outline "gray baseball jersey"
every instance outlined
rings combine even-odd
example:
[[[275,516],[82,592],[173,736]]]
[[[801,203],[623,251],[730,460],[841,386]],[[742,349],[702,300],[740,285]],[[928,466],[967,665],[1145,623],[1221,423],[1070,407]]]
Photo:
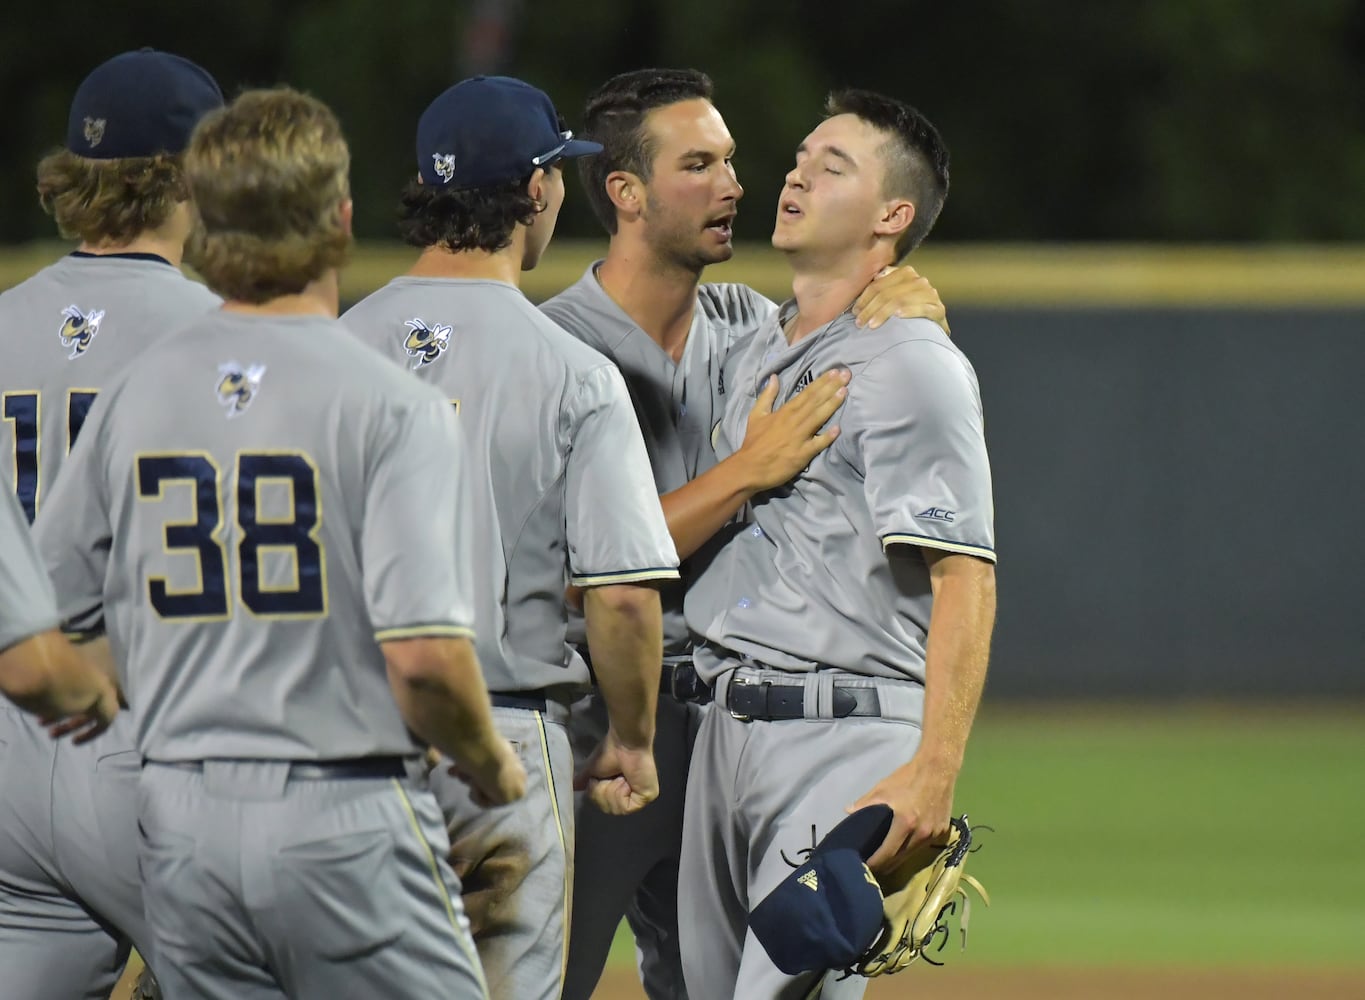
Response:
[[[592,995],[623,912],[635,937],[641,975],[647,993],[656,1000],[684,996],[678,943],[677,896],[684,785],[700,708],[660,697],[655,747],[661,797],[646,810],[630,817],[608,817],[583,802],[578,807],[572,928],[564,994],[566,1000]],[[681,360],[676,363],[603,289],[596,276],[598,261],[573,285],[540,307],[559,325],[612,360],[623,374],[646,443],[656,487],[661,496],[681,487],[716,464],[710,436],[724,410],[727,388],[725,364],[732,351],[777,308],[745,285],[702,284]],[[689,652],[692,642],[683,617],[683,593],[695,572],[713,552],[708,545],[683,563],[681,580],[662,588],[665,655],[680,658]],[[576,706],[570,729],[580,761],[598,745],[607,728],[604,704],[597,698]]]
[[[35,526],[65,622],[86,631],[103,617],[137,723],[139,750],[155,761],[191,761],[209,758],[326,759],[413,754],[416,749],[391,694],[378,641],[416,636],[471,636],[473,615],[468,567],[471,535],[463,451],[451,409],[442,396],[354,340],[334,319],[217,312],[145,352],[102,393]]]
[[[502,692],[586,686],[589,677],[580,656],[566,645],[565,584],[582,586],[678,579],[677,558],[651,478],[647,454],[620,375],[614,366],[544,317],[514,286],[496,281],[399,277],[348,311],[342,319],[365,341],[436,386],[455,405],[470,448],[476,523],[497,525],[477,538],[474,559],[480,575],[476,596],[481,632],[478,649],[490,690]]]
[[[34,718],[16,713],[0,714],[0,735],[12,773],[46,776],[25,782],[4,797],[4,815],[0,817],[0,892],[0,966],[20,976],[6,987],[14,996],[108,997],[131,941],[150,955],[136,861],[138,753],[134,747],[132,716],[125,711],[99,739],[83,746],[52,740]],[[17,497],[29,521],[44,501],[98,391],[153,342],[217,307],[219,298],[159,257],[146,254],[91,255],[73,252],[0,297],[0,490]]]
[[[644,439],[657,491],[664,495],[683,486],[716,464],[711,436],[724,411],[726,399],[725,363],[734,346],[753,333],[776,311],[776,305],[746,286],[735,284],[701,284],[683,356],[677,363],[608,296],[596,277],[597,261],[571,287],[542,304],[541,309],[560,326],[613,361],[624,377]],[[681,580],[662,589],[665,653],[676,655],[687,651],[692,644],[683,614],[683,596],[691,575],[712,551],[707,547],[684,563]]]
[[[728,456],[743,439],[752,402],[770,374],[780,378],[779,402],[785,401],[829,369],[843,366],[853,373],[845,405],[835,417],[841,436],[789,485],[754,498],[751,523],[736,532],[689,591],[686,603],[687,623],[711,643],[787,671],[807,671],[829,666],[864,675],[924,679],[924,654],[932,602],[929,572],[917,546],[994,560],[993,505],[978,383],[970,363],[939,327],[929,321],[894,319],[875,331],[858,329],[849,312],[791,346],[781,329],[796,307],[791,301],[748,343],[734,365],[736,383],[717,435],[717,455]],[[722,669],[722,657],[703,647],[696,656],[699,671],[712,681]]]
[[[135,356],[158,339],[218,306],[221,299],[162,259],[148,254],[95,255],[72,253],[0,295],[0,352],[6,360],[0,373],[0,483],[12,484],[31,522],[42,505],[98,391]]]
[[[59,623],[53,589],[30,535],[27,522],[16,498],[7,491],[0,491],[0,651],[36,634],[55,628]]]

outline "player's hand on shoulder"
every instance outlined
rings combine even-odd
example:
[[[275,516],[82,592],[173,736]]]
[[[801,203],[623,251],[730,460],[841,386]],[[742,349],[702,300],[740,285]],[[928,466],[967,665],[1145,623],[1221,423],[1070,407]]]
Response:
[[[458,765],[450,765],[448,772],[469,786],[474,803],[486,808],[506,805],[519,800],[525,795],[528,778],[524,767],[515,749],[507,739],[497,737],[488,766],[476,770]]]
[[[828,371],[775,410],[779,379],[771,377],[760,393],[750,413],[744,442],[735,457],[745,463],[750,487],[756,491],[774,488],[788,482],[805,469],[816,456],[830,446],[839,435],[837,425],[822,432],[822,428],[844,402],[851,374],[846,369]]]
[[[904,856],[921,845],[946,836],[950,823],[957,767],[917,756],[892,772],[848,808],[850,813],[867,806],[880,803],[888,805],[893,811],[892,825],[883,843],[867,861],[874,874],[892,870]]]
[[[894,316],[902,318],[926,318],[938,324],[946,333],[951,334],[944,304],[932,284],[912,267],[906,266],[886,268],[867,286],[854,303],[855,320],[858,326],[875,329]]]
[[[652,747],[640,748],[626,747],[611,729],[607,735],[575,778],[574,790],[585,791],[590,801],[601,811],[610,815],[625,815],[639,811],[657,798],[659,793],[658,777]]]

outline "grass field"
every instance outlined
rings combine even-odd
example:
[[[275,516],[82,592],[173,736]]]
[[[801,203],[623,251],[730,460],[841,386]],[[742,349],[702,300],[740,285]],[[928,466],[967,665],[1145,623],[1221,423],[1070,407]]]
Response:
[[[973,910],[970,949],[960,956],[950,944],[949,963],[987,970],[1021,966],[1218,969],[1320,968],[1349,974],[1360,990],[1336,996],[1365,996],[1365,706],[1287,710],[1108,705],[987,710],[977,725],[956,801],[976,821],[996,827],[970,865],[991,891],[993,906]],[[620,935],[613,959],[628,966],[633,960],[629,935]]]
[[[1123,1000],[1152,997],[1162,1000],[1345,1000],[1365,995],[1365,705],[1264,707],[1047,705],[987,709],[979,719],[957,795],[957,807],[996,829],[970,864],[992,893],[993,906],[973,910],[970,949],[962,955],[950,944],[946,969],[917,968],[873,985],[867,1000],[951,996],[955,1000]],[[631,939],[623,927],[597,997],[601,1000],[638,1000]]]

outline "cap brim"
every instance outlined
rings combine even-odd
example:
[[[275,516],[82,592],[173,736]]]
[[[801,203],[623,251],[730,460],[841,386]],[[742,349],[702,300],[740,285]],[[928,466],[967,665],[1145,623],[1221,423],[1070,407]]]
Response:
[[[872,856],[885,839],[890,830],[894,814],[892,809],[884,804],[875,804],[861,809],[850,815],[833,828],[820,842],[815,849],[816,854],[843,848],[850,849],[857,852],[864,860]]]
[[[574,158],[601,153],[604,147],[598,143],[586,140],[573,139],[568,141],[556,158],[561,159]]]

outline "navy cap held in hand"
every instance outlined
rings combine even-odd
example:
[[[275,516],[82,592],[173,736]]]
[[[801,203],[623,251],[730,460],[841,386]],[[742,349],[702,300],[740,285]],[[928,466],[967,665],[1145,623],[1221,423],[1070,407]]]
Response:
[[[883,901],[881,889],[865,862],[880,846],[890,829],[893,813],[887,805],[872,805],[857,811],[841,822],[813,849],[809,857],[752,910],[749,916],[750,927],[776,966],[786,975],[850,967],[873,943],[882,929]]]

